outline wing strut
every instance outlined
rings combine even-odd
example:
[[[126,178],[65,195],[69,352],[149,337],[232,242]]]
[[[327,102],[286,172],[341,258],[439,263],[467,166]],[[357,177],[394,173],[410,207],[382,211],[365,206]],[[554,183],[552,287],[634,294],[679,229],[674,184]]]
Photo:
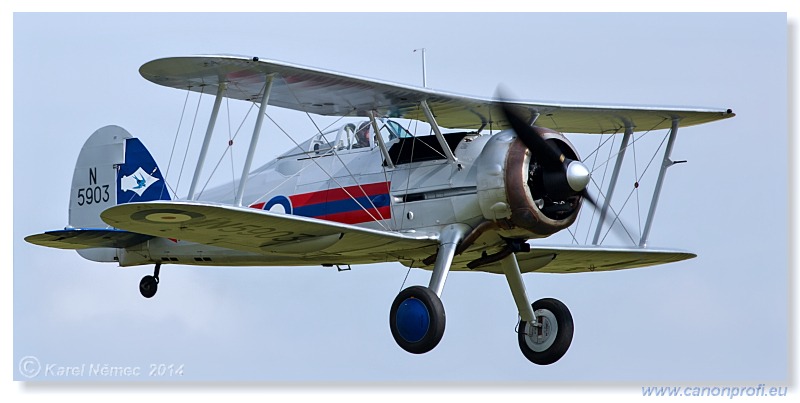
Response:
[[[201,171],[205,161],[210,141],[215,125],[223,96],[228,85],[224,82],[219,82],[218,89],[207,129],[201,149],[197,164],[187,197],[188,200],[193,200],[195,191],[200,175]]]
[[[374,133],[376,133],[376,138],[380,149],[387,166],[390,169],[394,169],[395,167],[389,155],[388,150],[379,129],[375,116],[375,111],[369,111],[369,115],[373,130]]]
[[[426,100],[420,100],[420,104],[427,118],[428,122],[431,126],[440,145],[448,161],[452,163],[456,162],[456,159],[454,155],[447,142],[443,136],[435,119],[431,110],[428,105]]]
[[[606,193],[604,202],[600,212],[599,219],[592,243],[597,246],[599,238],[604,223],[608,208],[616,186],[620,170],[631,135],[633,132],[633,127],[627,124],[623,137],[609,184]]]
[[[241,206],[246,183],[248,177],[262,125],[266,110],[273,82],[274,74],[268,74],[266,77],[266,81],[259,109],[259,114],[257,118],[244,166],[234,205]]]
[[[680,118],[673,118],[669,137],[662,164],[656,184],[647,219],[639,244],[640,247],[646,247],[647,242],[653,219],[660,195],[667,168],[675,164],[670,158],[679,126]]]

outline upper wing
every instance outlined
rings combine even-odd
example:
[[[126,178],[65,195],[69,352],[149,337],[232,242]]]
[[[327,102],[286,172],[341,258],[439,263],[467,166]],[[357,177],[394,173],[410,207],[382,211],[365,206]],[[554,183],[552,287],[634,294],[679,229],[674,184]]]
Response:
[[[105,222],[117,228],[158,237],[178,239],[237,250],[264,254],[291,255],[309,257],[318,256],[331,263],[363,263],[373,261],[385,261],[387,255],[397,259],[411,259],[428,256],[436,251],[437,237],[433,235],[414,236],[405,234],[367,229],[345,224],[292,215],[278,214],[250,208],[194,202],[143,202],[118,205],[105,210],[100,216]],[[380,256],[382,259],[369,259],[364,256]]]
[[[692,253],[683,251],[635,248],[593,246],[549,246],[545,247],[531,246],[531,251],[526,253],[516,253],[521,272],[554,273],[577,273],[601,271],[609,271],[644,267],[686,260],[697,256]],[[477,270],[499,273],[503,272],[499,262],[492,265],[479,267]]]
[[[451,128],[478,128],[486,125],[492,129],[505,129],[508,124],[499,108],[498,100],[450,93],[301,66],[283,62],[238,56],[195,56],[157,59],[140,67],[140,74],[145,78],[160,85],[212,94],[216,93],[219,83],[224,82],[228,85],[225,96],[243,100],[258,101],[264,89],[267,74],[274,75],[269,101],[270,105],[322,115],[351,116],[368,116],[368,111],[375,110],[382,116],[426,120],[419,103],[425,99],[433,111],[439,126]],[[512,106],[540,116],[536,124],[563,132],[578,133],[608,133],[621,131],[628,126],[634,126],[636,132],[669,128],[673,119],[678,118],[681,126],[690,126],[735,116],[730,109],[665,107],[657,106],[625,106],[535,102],[531,101],[506,101]]]

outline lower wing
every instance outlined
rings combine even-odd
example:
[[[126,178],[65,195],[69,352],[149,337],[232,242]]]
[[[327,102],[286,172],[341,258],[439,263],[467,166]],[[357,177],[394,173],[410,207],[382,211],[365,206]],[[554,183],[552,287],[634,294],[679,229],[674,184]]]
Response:
[[[154,237],[130,232],[124,230],[108,229],[77,228],[69,229],[49,231],[39,234],[31,235],[25,238],[26,241],[37,245],[62,249],[81,249],[105,247],[114,248],[123,248],[136,245]]]
[[[697,257],[693,253],[677,250],[656,249],[628,247],[576,246],[571,245],[567,246],[531,246],[530,252],[516,254],[518,262],[522,273],[532,272],[543,273],[576,273],[610,271],[637,268],[676,262]],[[500,263],[495,263],[479,267],[475,270],[497,273],[503,273]]]
[[[159,201],[155,202],[129,203],[115,206],[103,211],[101,218],[112,226],[133,232],[157,237],[177,239],[254,253],[310,256],[317,255],[327,255],[343,257],[381,254],[401,259],[412,259],[436,252],[438,234],[414,235],[368,229],[355,226],[294,215],[280,214],[250,208],[194,202]]]

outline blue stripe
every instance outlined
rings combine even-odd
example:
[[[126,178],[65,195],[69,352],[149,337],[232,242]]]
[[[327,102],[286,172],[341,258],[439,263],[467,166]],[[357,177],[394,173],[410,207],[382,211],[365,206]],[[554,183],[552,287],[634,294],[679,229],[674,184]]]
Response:
[[[293,214],[309,217],[317,217],[325,215],[343,213],[353,211],[358,211],[364,208],[368,209],[372,208],[374,203],[375,208],[385,207],[390,205],[389,194],[381,194],[372,196],[355,198],[357,200],[347,199],[329,202],[313,204],[304,206],[295,206],[293,210]]]

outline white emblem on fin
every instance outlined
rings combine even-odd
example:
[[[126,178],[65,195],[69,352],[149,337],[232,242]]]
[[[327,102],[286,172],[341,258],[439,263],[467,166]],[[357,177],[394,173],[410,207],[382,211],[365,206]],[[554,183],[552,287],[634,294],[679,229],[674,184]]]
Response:
[[[134,191],[139,197],[146,191],[149,186],[159,180],[159,179],[150,175],[140,167],[130,176],[123,176],[120,181],[120,186],[123,191]]]

